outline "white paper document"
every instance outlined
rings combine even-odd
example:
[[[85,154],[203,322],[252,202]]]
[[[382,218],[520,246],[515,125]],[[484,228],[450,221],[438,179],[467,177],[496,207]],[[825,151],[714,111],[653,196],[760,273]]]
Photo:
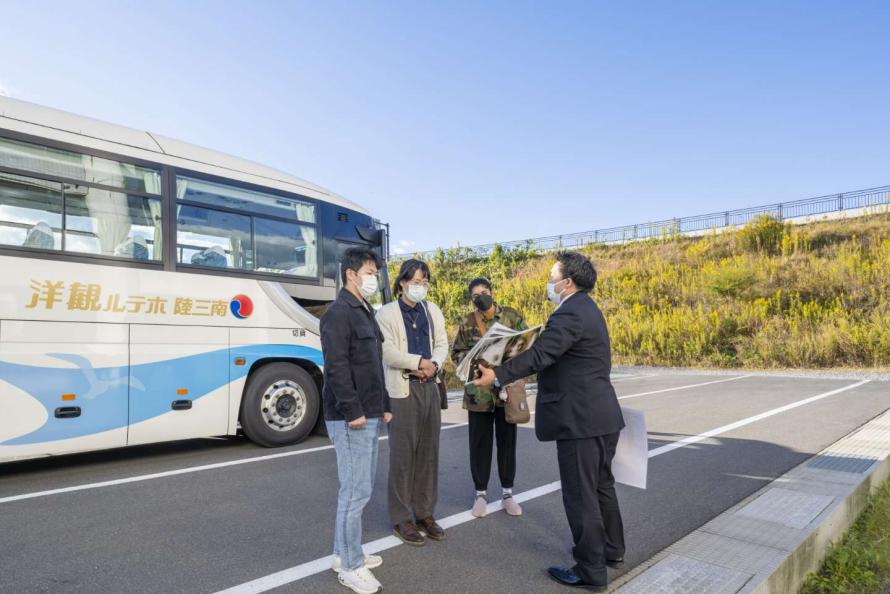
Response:
[[[625,423],[625,427],[620,433],[619,440],[612,463],[612,472],[616,482],[646,490],[648,462],[648,445],[647,432],[644,414],[641,410],[621,408]]]

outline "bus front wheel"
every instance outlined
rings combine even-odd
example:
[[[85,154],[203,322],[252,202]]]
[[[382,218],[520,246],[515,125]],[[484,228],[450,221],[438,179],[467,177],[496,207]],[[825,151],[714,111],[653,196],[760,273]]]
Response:
[[[274,447],[298,443],[307,437],[315,427],[320,407],[320,399],[317,387],[310,374],[297,365],[288,363],[270,363],[253,372],[248,379],[241,408],[241,423],[243,431],[251,441],[265,447]]]

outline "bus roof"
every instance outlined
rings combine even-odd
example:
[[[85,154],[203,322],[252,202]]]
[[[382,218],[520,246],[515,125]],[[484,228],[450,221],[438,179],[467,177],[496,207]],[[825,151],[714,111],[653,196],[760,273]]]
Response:
[[[0,96],[0,130],[4,129],[130,157],[188,169],[299,194],[369,214],[364,208],[342,197],[303,179],[251,161],[145,131],[137,130],[15,99]]]

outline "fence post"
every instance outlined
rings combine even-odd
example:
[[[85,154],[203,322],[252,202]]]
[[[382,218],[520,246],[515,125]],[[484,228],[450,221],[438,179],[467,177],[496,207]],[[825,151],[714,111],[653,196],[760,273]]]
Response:
[[[638,235],[638,225],[634,225],[633,230],[633,238],[636,239],[637,239]]]
[[[730,226],[730,214],[727,210],[724,214],[724,226],[726,227]]]
[[[777,208],[778,218],[779,222],[783,220],[783,203],[778,203]]]
[[[844,195],[845,194],[842,193],[838,194],[838,210],[840,211],[844,210]]]

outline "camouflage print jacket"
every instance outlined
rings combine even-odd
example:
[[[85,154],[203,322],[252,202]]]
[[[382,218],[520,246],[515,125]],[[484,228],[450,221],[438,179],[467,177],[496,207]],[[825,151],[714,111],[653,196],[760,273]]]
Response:
[[[451,354],[452,359],[457,366],[467,353],[481,338],[474,313],[468,313],[459,327],[452,347]],[[463,408],[476,412],[492,412],[496,406],[503,406],[503,401],[498,398],[499,389],[493,387],[489,388],[479,388],[472,386],[466,386],[464,395]],[[491,320],[482,319],[487,331],[496,322],[512,329],[523,330],[528,328],[521,315],[512,308],[496,305],[496,312]]]

